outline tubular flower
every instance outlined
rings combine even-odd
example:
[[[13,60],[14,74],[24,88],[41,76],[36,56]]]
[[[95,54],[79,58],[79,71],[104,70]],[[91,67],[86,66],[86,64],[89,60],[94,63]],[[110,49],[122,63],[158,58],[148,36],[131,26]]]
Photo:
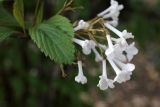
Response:
[[[89,44],[89,40],[82,40],[74,38],[72,39],[73,41],[74,42],[82,47],[82,50],[85,55],[89,55],[91,53],[91,49],[92,49]]]
[[[114,82],[122,83],[127,81],[131,79],[132,74],[135,69],[135,65],[130,62],[138,52],[138,50],[135,46],[134,37],[134,35],[126,30],[120,31],[116,28],[114,27],[118,25],[118,23],[120,12],[124,7],[122,6],[124,5],[119,5],[117,1],[113,0],[111,0],[111,6],[97,15],[97,17],[90,20],[86,22],[84,20],[80,20],[78,24],[74,29],[78,36],[78,38],[75,37],[71,40],[75,43],[79,45],[82,49],[83,54],[88,55],[92,53],[90,52],[93,52],[95,56],[95,61],[98,62],[102,61],[102,74],[98,77],[100,78],[97,86],[102,90],[105,90],[109,88],[114,88]],[[83,75],[82,66],[82,62],[78,60],[78,64],[79,72],[75,79],[76,82],[84,84],[87,83],[87,78]],[[112,67],[116,75],[113,79],[108,79],[106,66],[106,61],[108,61],[110,66]],[[113,37],[110,32],[116,33],[117,37]],[[128,42],[129,39],[133,40],[131,41],[133,42]],[[104,33],[106,36],[106,38],[104,38]],[[84,38],[82,39],[77,39],[79,38]],[[81,36],[86,35],[83,37]],[[106,43],[103,42],[106,41]],[[84,29],[86,30],[81,30]],[[82,31],[77,31],[80,30]]]
[[[133,59],[134,55],[138,54],[138,50],[135,46],[135,42],[134,42],[128,46],[125,51],[127,53],[126,57],[127,56],[128,61],[131,61]]]
[[[107,19],[111,18],[112,20],[111,21],[107,21],[108,23],[114,26],[117,26],[118,24],[118,20],[120,19],[118,19],[120,12],[124,7],[123,5],[119,5],[117,1],[113,0],[111,0],[110,4],[111,2],[111,6],[102,12],[98,14],[98,17],[102,17],[103,19]]]
[[[82,66],[82,61],[78,61],[78,71],[79,69],[78,74],[75,78],[75,81],[82,84],[86,84],[87,82],[87,78],[84,76]]]
[[[103,59],[102,64],[102,75],[98,77],[100,77],[100,78],[99,82],[97,86],[102,90],[105,90],[109,88],[107,87],[111,88],[114,88],[115,87],[113,83],[114,83],[114,81],[110,79],[108,79],[107,75],[106,71],[107,73],[106,64],[106,60]]]
[[[123,56],[123,52],[120,46],[116,44],[117,45],[113,45],[113,43],[112,43],[110,35],[105,36],[107,37],[108,45],[108,49],[106,49],[105,53],[107,57],[110,57],[108,58],[112,59],[116,58],[122,61],[127,61],[127,60],[125,56],[124,54]]]
[[[117,81],[118,83],[127,82],[125,81],[130,80],[131,72],[126,71],[124,70],[120,70],[117,66],[112,59],[108,58],[107,58],[109,62],[114,70],[116,74],[116,78],[115,76],[114,81]]]
[[[138,53],[138,49],[133,45],[135,45],[134,41],[133,43],[129,45],[126,40],[127,39],[133,38],[132,39],[135,37],[131,34],[133,33],[129,33],[125,30],[122,32],[121,32],[109,24],[106,23],[105,25],[107,25],[105,26],[120,37],[118,39],[114,38],[111,39],[114,41],[117,45],[118,43],[121,48],[121,50],[126,52],[127,53],[127,57],[128,61],[131,61],[135,54],[136,55]]]
[[[96,47],[95,49],[96,43],[92,40],[82,40],[74,38],[72,39],[73,41],[74,42],[81,46],[82,48],[82,50],[85,55],[89,55],[93,49],[93,51],[95,55],[95,61],[98,62],[102,60],[102,57],[96,49]],[[102,44],[101,47],[105,48]]]
[[[83,20],[80,20],[78,24],[79,25],[75,27],[74,30],[75,31],[77,31],[83,29],[87,29],[89,26],[89,24]]]

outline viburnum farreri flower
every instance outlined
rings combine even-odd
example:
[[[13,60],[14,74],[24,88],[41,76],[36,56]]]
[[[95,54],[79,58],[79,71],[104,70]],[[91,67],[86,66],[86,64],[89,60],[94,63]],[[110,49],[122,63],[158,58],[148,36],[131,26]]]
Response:
[[[106,20],[108,21],[106,22],[114,26],[117,26],[118,25],[118,21],[119,19],[118,18],[120,14],[120,11],[124,8],[123,5],[119,5],[117,1],[113,0],[111,0],[110,5],[111,3],[111,6],[102,12],[97,15],[100,17],[101,17]],[[113,20],[107,20],[108,19],[110,18]]]
[[[75,81],[82,84],[86,84],[87,82],[87,78],[84,76],[82,66],[82,61],[78,61],[78,70],[79,68],[78,74],[75,78]]]
[[[111,6],[97,15],[97,17],[93,18],[94,19],[88,21],[80,20],[74,28],[75,34],[76,35],[72,40],[75,44],[79,45],[82,49],[77,51],[83,51],[81,52],[85,55],[89,55],[93,53],[95,57],[95,61],[98,62],[102,62],[102,75],[98,77],[100,78],[99,82],[97,86],[102,90],[105,90],[109,88],[113,88],[115,87],[114,82],[122,83],[127,81],[131,79],[131,76],[135,68],[135,65],[130,62],[138,52],[138,49],[135,47],[134,36],[129,32],[126,29],[122,31],[122,32],[115,28],[118,24],[120,12],[124,7],[123,5],[119,5],[117,1],[113,0],[111,0],[110,5],[111,3]],[[84,84],[87,83],[87,79],[84,75],[82,69],[82,62],[78,60],[78,64],[79,72],[75,79],[76,82]],[[108,61],[115,73],[115,77],[112,79],[108,79],[106,65],[107,67],[106,61]],[[110,31],[114,33],[117,37],[111,35]],[[132,42],[127,41],[132,39]],[[76,57],[80,58],[80,55]]]
[[[109,88],[107,87],[111,88],[114,88],[114,83],[113,85],[114,81],[110,79],[108,79],[107,74],[106,64],[106,60],[104,58],[102,61],[102,75],[98,77],[100,77],[100,78],[99,82],[97,86],[102,90],[105,90]]]

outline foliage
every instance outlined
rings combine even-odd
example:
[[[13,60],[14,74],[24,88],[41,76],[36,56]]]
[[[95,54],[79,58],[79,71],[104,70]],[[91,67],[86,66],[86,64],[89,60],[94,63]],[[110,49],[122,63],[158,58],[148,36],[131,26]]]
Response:
[[[70,21],[64,17],[60,16],[56,15],[58,16],[55,16],[46,21],[35,27],[30,29],[29,31],[32,39],[38,46],[41,50],[41,51],[45,53],[45,55],[50,57],[50,58],[55,60],[56,62],[61,63],[72,63],[72,62],[74,58],[74,47],[72,44],[71,40],[74,34],[72,25],[68,22]],[[62,23],[64,24],[61,24]]]
[[[74,35],[72,25],[70,21],[79,18],[83,18],[87,19],[93,15],[98,13],[95,13],[94,9],[101,10],[103,5],[108,1],[104,0],[74,0],[73,6],[78,7],[84,7],[76,10],[75,10],[78,15],[74,16],[68,12],[57,15],[56,14],[63,6],[65,0],[43,0],[44,2],[36,3],[39,0],[14,0],[14,3],[5,1],[1,2],[0,0],[0,106],[5,107],[16,107],[20,106],[29,107],[34,107],[38,106],[43,107],[50,107],[54,106],[59,107],[66,104],[66,107],[78,107],[76,106],[83,107],[81,106],[88,107],[92,104],[82,103],[79,97],[81,91],[85,92],[89,90],[89,89],[95,81],[95,77],[91,77],[94,82],[89,84],[85,88],[74,83],[74,80],[71,74],[75,76],[74,63],[72,66],[74,67],[63,66],[69,76],[65,79],[61,77],[59,66],[54,62],[71,64],[74,59],[74,54],[75,50],[71,40]],[[122,15],[120,19],[127,19],[125,20],[121,20],[123,24],[119,27],[121,28],[129,26],[129,31],[133,31],[135,38],[143,49],[151,40],[155,42],[160,40],[159,36],[160,32],[159,12],[160,8],[159,4],[150,8],[145,4],[139,0],[132,0],[126,1],[120,1],[127,5],[124,11],[124,16]],[[32,7],[35,11],[28,11],[27,9],[32,9]],[[50,56],[48,58],[43,55],[41,51],[47,56]],[[27,2],[27,4],[22,2],[22,1]],[[69,17],[68,20],[65,16]],[[93,66],[91,60],[91,66]],[[37,12],[36,9],[37,4]],[[33,40],[35,43],[34,45]],[[50,58],[53,60],[48,59]]]

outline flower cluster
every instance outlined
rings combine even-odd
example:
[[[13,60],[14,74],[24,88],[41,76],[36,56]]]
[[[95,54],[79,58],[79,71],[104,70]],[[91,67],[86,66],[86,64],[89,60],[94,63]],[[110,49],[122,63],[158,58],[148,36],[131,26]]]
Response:
[[[80,31],[83,31],[90,35],[94,35],[92,37],[88,39],[88,38],[83,39],[77,38],[73,38],[73,42],[79,45],[82,49],[83,54],[88,55],[92,52],[95,54],[95,61],[98,62],[102,62],[102,75],[98,77],[101,77],[97,86],[102,90],[105,90],[109,88],[115,88],[114,84],[115,82],[122,83],[127,81],[130,80],[132,73],[135,68],[135,65],[129,62],[133,59],[133,57],[138,53],[138,49],[135,46],[135,42],[128,42],[128,39],[134,39],[134,36],[126,30],[123,30],[122,32],[115,28],[118,24],[118,19],[120,12],[123,8],[123,5],[119,5],[117,1],[113,0],[111,0],[111,6],[102,12],[98,14],[96,18],[91,21],[85,22],[84,20],[80,20],[77,25],[74,29],[76,34]],[[87,79],[84,75],[82,68],[82,61],[78,60],[78,66],[79,70],[78,74],[75,78],[76,82],[84,84],[87,83]],[[105,40],[106,40],[108,45],[107,45],[100,43],[95,39],[93,39],[95,34],[95,33],[89,31],[99,31],[105,34]],[[108,61],[115,72],[116,75],[114,79],[109,79],[107,75],[107,72],[106,61]],[[94,27],[93,27],[95,23],[100,23],[101,26],[102,24],[102,29],[94,29]],[[117,35],[117,38],[113,37],[109,34],[109,30]]]

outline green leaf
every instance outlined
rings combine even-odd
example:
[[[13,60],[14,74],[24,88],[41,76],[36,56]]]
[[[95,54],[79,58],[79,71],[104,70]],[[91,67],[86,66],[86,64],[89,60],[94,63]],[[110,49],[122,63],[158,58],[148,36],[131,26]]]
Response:
[[[18,24],[13,16],[5,9],[1,3],[0,4],[0,26],[17,26]]]
[[[63,63],[67,64],[72,63],[72,62],[74,58],[74,45],[72,44],[72,40],[71,40],[74,35],[74,31],[72,26],[67,18],[63,17],[64,16],[57,15],[42,23],[41,24],[30,29],[29,32],[31,36],[32,39],[46,56],[48,56],[53,60],[58,63]]]
[[[24,31],[25,27],[24,16],[24,5],[23,0],[14,0],[13,9],[13,13],[16,19],[19,24],[23,29]]]
[[[50,24],[51,25],[56,27],[56,29],[58,29],[62,31],[64,32],[62,33],[66,33],[64,34],[70,38],[72,38],[74,36],[74,32],[73,27],[70,23],[70,21],[66,18],[62,16],[58,15],[55,16],[50,18],[46,23]]]
[[[15,32],[14,30],[6,27],[0,27],[0,42],[1,42],[5,39],[11,35]]]

